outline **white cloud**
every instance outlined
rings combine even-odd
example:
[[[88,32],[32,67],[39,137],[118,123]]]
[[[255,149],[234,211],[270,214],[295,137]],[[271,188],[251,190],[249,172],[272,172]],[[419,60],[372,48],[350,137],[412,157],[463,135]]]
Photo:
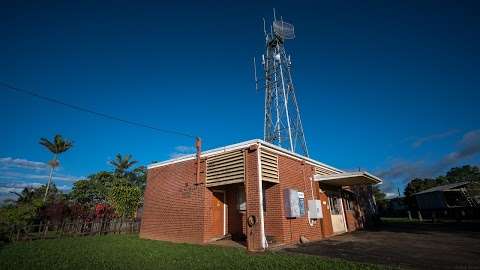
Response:
[[[9,192],[6,193],[0,192],[0,205],[6,200],[10,199],[14,200],[18,197],[16,195]]]
[[[474,130],[466,133],[463,137],[461,141],[459,142],[457,151],[451,153],[444,157],[442,162],[447,164],[454,163],[458,161],[472,157],[480,153],[480,129]]]
[[[38,187],[42,185],[42,183],[34,182],[16,182],[12,183],[8,183],[0,184],[1,187],[12,188],[18,188],[22,189],[26,187]]]
[[[68,185],[60,185],[62,186],[57,186],[57,190],[58,189],[62,191],[68,191],[72,189],[72,187]]]
[[[0,187],[0,193],[6,193],[17,192],[21,192],[23,188],[7,187]]]
[[[0,179],[11,180],[48,180],[49,176],[49,174],[48,173],[42,174],[25,172],[3,171],[4,172],[0,172]],[[77,181],[79,179],[83,179],[83,177],[71,176],[72,175],[57,174],[53,173],[52,180],[62,181],[73,182]]]
[[[441,133],[434,134],[427,136],[419,138],[414,139],[414,142],[412,143],[412,147],[417,148],[425,144],[426,143],[436,140],[444,139],[449,137],[459,132],[459,130],[451,130]]]
[[[18,182],[16,183],[0,183],[0,205],[4,200],[9,199],[15,199],[18,197],[12,192],[20,193],[26,187],[37,187],[41,185],[40,183],[32,182],[33,183]]]
[[[43,185],[46,183],[30,182],[13,182],[11,183],[0,183],[0,205],[4,200],[9,199],[16,199],[17,197],[16,195],[11,192],[21,193],[25,187],[38,187]],[[72,187],[69,185],[65,184],[63,185],[57,186],[57,189],[61,191],[66,192],[70,191]]]
[[[398,159],[393,161],[387,168],[377,171],[376,174],[385,180],[382,186],[382,190],[393,193],[395,192],[397,187],[404,185],[414,178],[433,178],[448,171],[452,167],[460,165],[461,162],[469,161],[473,158],[480,156],[480,129],[470,131],[464,134],[461,140],[458,142],[455,150],[436,160],[429,162],[422,160],[413,161]]]
[[[390,192],[386,192],[385,194],[387,199],[390,199],[398,196],[398,193]]]
[[[29,169],[44,170],[49,168],[47,164],[43,162],[33,161],[25,159],[8,157],[3,157],[5,158],[0,158],[0,166],[2,169],[11,168],[20,168]]]
[[[175,149],[176,151],[181,152],[191,152],[195,151],[195,148],[191,146],[179,145],[181,146],[176,146]]]
[[[190,146],[180,145],[174,148],[175,151],[171,153],[169,155],[171,159],[177,158],[194,153],[195,152],[195,148]]]
[[[46,184],[48,180],[50,167],[46,163],[19,158],[4,157],[0,159],[0,203],[5,199],[15,199],[15,195],[10,192],[21,192],[26,187],[37,187]],[[52,177],[53,183],[56,183],[59,190],[66,191],[71,190],[71,184],[79,179],[83,179],[85,177],[79,177],[63,173],[58,167],[54,172]]]

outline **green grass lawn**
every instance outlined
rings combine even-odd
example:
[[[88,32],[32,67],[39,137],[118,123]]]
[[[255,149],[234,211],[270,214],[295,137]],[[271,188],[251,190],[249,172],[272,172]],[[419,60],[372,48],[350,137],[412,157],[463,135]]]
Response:
[[[271,252],[249,255],[243,249],[193,245],[187,244],[176,244],[158,241],[140,239],[135,235],[111,235],[107,236],[100,236],[42,240],[11,244],[0,248],[0,269],[47,269],[51,270],[58,269],[383,269],[379,266],[370,265],[303,255],[292,255],[281,252]]]

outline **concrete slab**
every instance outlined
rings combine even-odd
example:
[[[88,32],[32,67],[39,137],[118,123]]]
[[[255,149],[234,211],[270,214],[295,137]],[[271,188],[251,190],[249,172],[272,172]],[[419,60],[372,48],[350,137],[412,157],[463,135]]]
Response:
[[[285,247],[283,251],[321,256],[363,262],[389,265],[415,269],[480,269],[480,223],[446,224],[395,224],[389,223],[371,230],[360,231],[336,236],[316,242],[290,247]]]

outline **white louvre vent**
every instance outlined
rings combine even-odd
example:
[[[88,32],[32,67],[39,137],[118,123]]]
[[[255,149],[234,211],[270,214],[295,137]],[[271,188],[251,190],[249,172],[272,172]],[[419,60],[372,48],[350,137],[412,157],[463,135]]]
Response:
[[[319,167],[315,167],[315,174],[324,175],[329,175],[337,173],[337,172],[334,171],[330,169]]]
[[[261,152],[261,159],[262,179],[263,181],[267,181],[272,182],[279,183],[278,159],[278,156],[274,154],[267,152],[262,149]]]
[[[206,159],[206,186],[214,186],[230,184],[235,183],[244,182],[245,178],[245,159],[243,151],[239,150],[213,156]]]

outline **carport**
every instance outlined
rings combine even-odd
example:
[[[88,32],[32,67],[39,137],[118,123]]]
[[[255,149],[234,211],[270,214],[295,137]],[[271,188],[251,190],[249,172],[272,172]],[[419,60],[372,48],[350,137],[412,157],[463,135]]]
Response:
[[[359,171],[357,172],[345,172],[334,174],[330,174],[326,175],[322,174],[314,174],[314,181],[319,182],[319,187],[327,193],[331,219],[332,229],[335,234],[339,234],[362,227],[358,221],[361,216],[365,215],[354,206],[355,204],[358,208],[358,199],[355,192],[352,192],[351,188],[383,183],[381,179],[365,171]],[[364,205],[368,207],[373,208],[375,204],[373,196],[369,196],[369,198],[363,198],[365,202]],[[374,213],[376,209],[370,209],[370,213]],[[354,196],[354,200],[348,199]]]

